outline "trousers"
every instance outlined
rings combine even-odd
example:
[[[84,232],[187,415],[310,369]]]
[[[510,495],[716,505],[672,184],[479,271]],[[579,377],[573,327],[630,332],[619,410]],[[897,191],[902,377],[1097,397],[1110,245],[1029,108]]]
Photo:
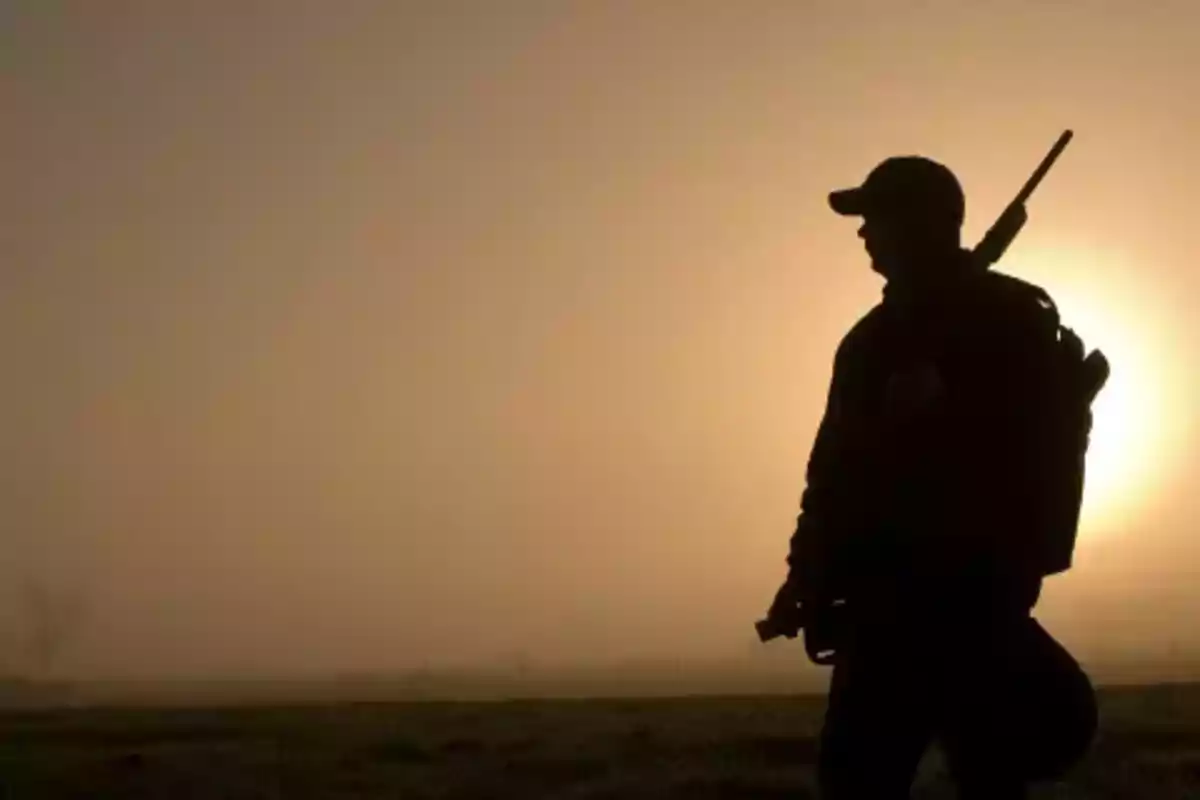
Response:
[[[890,618],[860,621],[846,634],[834,664],[818,755],[818,779],[822,800],[897,800],[908,797],[923,755],[934,744],[940,747],[962,800],[1024,800],[1033,782],[1061,777],[1086,751],[1096,731],[1097,717],[1093,686],[1075,660],[1029,615],[982,619],[965,614],[949,614],[940,619],[901,620]]]

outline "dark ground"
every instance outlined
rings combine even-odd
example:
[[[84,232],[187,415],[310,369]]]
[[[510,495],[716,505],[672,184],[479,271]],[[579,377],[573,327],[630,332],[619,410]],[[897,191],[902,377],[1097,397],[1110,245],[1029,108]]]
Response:
[[[593,800],[623,798],[809,798],[815,731],[823,705],[818,697],[745,698],[333,704],[300,706],[184,709],[84,709],[0,713],[1,798],[289,798],[565,798]],[[1200,684],[1105,690],[1102,694],[1102,730],[1091,755],[1067,782],[1039,790],[1039,798],[1200,798]],[[936,755],[927,760],[915,798],[950,798]]]

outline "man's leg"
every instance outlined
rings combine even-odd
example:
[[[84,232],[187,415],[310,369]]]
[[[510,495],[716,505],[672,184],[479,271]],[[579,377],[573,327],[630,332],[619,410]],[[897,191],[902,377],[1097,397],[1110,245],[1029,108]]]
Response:
[[[948,713],[939,732],[951,770],[965,800],[1020,800],[1028,796],[1027,786],[1036,781],[1060,778],[1083,754],[1094,735],[1097,719],[1094,692],[1088,679],[1070,655],[1031,618],[1023,618],[985,636],[973,648],[944,656],[943,663],[952,665],[941,682],[949,689]],[[976,635],[987,633],[986,629],[976,628]]]
[[[960,800],[1027,800],[1029,793],[1028,784],[1019,776],[1014,774],[1013,765],[1006,763],[997,757],[998,743],[991,742],[986,734],[964,738],[949,736],[942,738],[942,744],[946,754],[949,770],[956,786]]]
[[[947,639],[955,643],[942,653],[940,682],[946,689],[946,712],[939,722],[938,738],[946,755],[948,768],[962,800],[1026,800],[1028,793],[1027,771],[1013,747],[1027,737],[1012,727],[1008,714],[1020,698],[1013,696],[1014,682],[1008,674],[1007,663],[1018,646],[1015,638],[999,629],[991,632],[981,624]]]
[[[1012,750],[1014,733],[1006,730],[999,707],[1005,701],[1000,687],[993,683],[980,680],[976,685],[960,688],[948,703],[948,714],[943,719],[938,738],[946,755],[947,764],[961,800],[1024,800],[1029,796],[1024,764],[1018,763]],[[947,675],[946,684],[962,683],[962,679]]]
[[[956,778],[955,782],[957,787],[959,800],[1026,800],[1030,797],[1028,788],[1020,784],[1002,784],[983,776],[981,780],[976,781],[968,779]]]
[[[907,800],[920,761],[933,737],[933,702],[922,689],[920,680],[888,659],[875,663],[860,661],[839,664],[834,668],[818,758],[818,780],[822,800]]]

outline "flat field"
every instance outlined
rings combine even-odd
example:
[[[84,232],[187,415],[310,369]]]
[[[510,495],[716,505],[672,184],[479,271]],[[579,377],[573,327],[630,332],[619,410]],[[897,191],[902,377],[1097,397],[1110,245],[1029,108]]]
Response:
[[[776,697],[360,703],[190,708],[106,708],[11,711],[0,714],[1,798],[223,798],[403,798],[409,800],[440,798],[569,798],[576,800],[664,798],[810,798],[816,731],[824,704],[819,697]],[[1089,757],[1064,784],[1039,788],[1038,798],[1200,798],[1200,685],[1163,685],[1102,691],[1102,730]],[[914,798],[951,798],[936,752],[925,761]]]

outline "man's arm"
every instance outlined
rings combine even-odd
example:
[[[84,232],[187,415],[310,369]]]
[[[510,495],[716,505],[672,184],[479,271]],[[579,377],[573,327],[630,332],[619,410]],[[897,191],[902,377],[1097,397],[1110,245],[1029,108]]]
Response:
[[[787,580],[805,600],[815,600],[822,592],[822,585],[825,581],[824,569],[827,561],[835,502],[836,442],[838,424],[828,404],[820,423],[805,469],[805,486],[801,494],[800,509],[794,531],[790,538],[787,558],[788,574]]]
[[[787,577],[777,592],[766,618],[755,624],[760,640],[766,641],[777,636],[792,638],[804,631],[804,647],[811,661],[820,665],[829,665],[837,652],[832,619],[840,593],[835,551],[843,548],[845,505],[843,498],[847,486],[844,393],[849,362],[849,341],[855,338],[852,331],[839,346],[824,410],[806,466],[805,483],[795,529],[789,541]]]
[[[757,624],[760,637],[764,640],[780,635],[795,637],[801,628],[806,629],[805,646],[813,662],[824,663],[825,648],[820,636],[812,636],[814,617],[822,614],[840,599],[838,553],[845,551],[844,539],[851,524],[847,514],[862,505],[850,503],[860,487],[856,486],[853,465],[862,459],[848,435],[854,433],[851,418],[855,412],[850,395],[860,369],[864,341],[879,321],[878,306],[855,325],[840,342],[835,355],[824,411],[806,463],[805,482],[795,529],[789,540],[787,577],[777,592],[766,618]]]
[[[789,541],[787,581],[805,602],[821,603],[831,599],[837,580],[834,553],[847,521],[848,500],[847,494],[851,480],[849,460],[851,443],[848,439],[848,414],[853,412],[847,407],[846,387],[866,328],[865,319],[841,341],[836,353],[824,411],[806,464],[805,482],[795,529]]]
[[[829,604],[829,556],[831,529],[828,521],[833,483],[830,479],[833,466],[832,441],[835,423],[827,403],[807,464],[805,488],[801,497],[801,509],[794,532],[789,541],[787,576],[777,592],[765,618],[755,625],[763,642],[781,635],[792,639],[806,629],[805,644],[811,658],[817,663],[823,663],[820,644],[811,638],[812,616]]]

